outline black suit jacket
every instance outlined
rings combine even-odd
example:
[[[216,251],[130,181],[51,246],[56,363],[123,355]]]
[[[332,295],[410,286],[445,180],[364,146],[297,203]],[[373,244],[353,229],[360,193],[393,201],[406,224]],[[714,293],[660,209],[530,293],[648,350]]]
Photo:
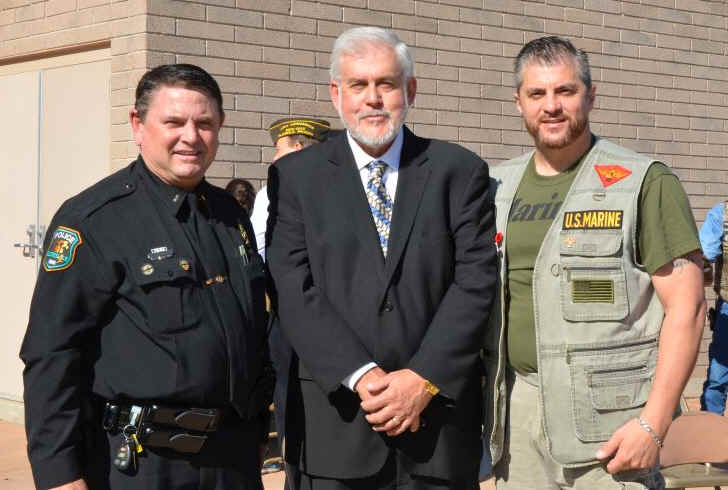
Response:
[[[480,437],[481,417],[479,352],[492,301],[496,270],[494,238],[494,206],[488,191],[488,167],[480,158],[458,145],[416,137],[406,127],[387,258],[383,257],[363,186],[345,133],[279,160],[269,171],[270,207],[267,256],[274,284],[281,328],[300,358],[297,375],[291,380],[289,391],[286,457],[310,474],[334,478],[356,478],[374,474],[381,469],[391,449],[396,447],[409,473],[457,480],[477,470],[481,452]],[[371,360],[388,372],[408,367],[441,388],[441,395],[436,396],[423,413],[428,425],[419,431],[392,438],[374,432],[365,420],[358,395],[341,385],[343,379]]]

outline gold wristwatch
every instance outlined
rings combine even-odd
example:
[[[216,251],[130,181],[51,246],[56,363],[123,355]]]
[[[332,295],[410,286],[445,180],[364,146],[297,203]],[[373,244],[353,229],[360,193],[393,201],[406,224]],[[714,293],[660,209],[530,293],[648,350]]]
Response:
[[[440,391],[440,389],[435,385],[428,380],[425,380],[425,391],[432,395],[433,397],[437,395]]]

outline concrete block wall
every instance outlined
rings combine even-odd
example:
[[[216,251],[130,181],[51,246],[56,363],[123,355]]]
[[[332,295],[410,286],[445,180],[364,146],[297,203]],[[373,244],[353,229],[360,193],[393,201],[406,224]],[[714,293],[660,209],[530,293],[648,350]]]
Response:
[[[328,118],[339,128],[338,117],[327,96],[329,53],[335,37],[351,25],[375,25],[395,29],[414,51],[419,87],[416,101],[407,121],[417,134],[451,140],[468,147],[493,164],[526,151],[532,145],[513,103],[512,60],[525,41],[547,34],[565,35],[589,53],[598,96],[591,119],[593,131],[637,151],[657,155],[673,168],[689,194],[698,224],[712,205],[728,196],[728,4],[723,0],[275,0],[1,0],[0,5],[0,59],[93,40],[110,39],[113,57],[111,130],[113,167],[119,167],[137,154],[126,119],[136,82],[145,69],[166,62],[188,62],[202,65],[217,77],[224,91],[227,117],[217,161],[209,173],[213,182],[223,185],[232,177],[245,177],[259,185],[264,181],[273,150],[265,128],[275,119],[292,114]],[[688,394],[698,395],[705,371],[708,331]]]

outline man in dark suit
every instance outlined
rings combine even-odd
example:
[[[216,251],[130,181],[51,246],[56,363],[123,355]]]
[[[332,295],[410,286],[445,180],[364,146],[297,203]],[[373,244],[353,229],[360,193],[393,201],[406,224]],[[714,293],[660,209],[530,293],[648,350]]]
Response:
[[[417,137],[402,125],[417,89],[409,50],[393,32],[378,28],[357,28],[344,32],[335,42],[331,58],[330,96],[347,130],[317,145],[280,159],[269,171],[270,216],[267,256],[276,291],[275,299],[282,329],[300,358],[289,387],[286,459],[301,467],[301,489],[477,489],[481,418],[479,351],[491,305],[495,279],[494,210],[488,191],[488,168],[480,158],[457,145]]]

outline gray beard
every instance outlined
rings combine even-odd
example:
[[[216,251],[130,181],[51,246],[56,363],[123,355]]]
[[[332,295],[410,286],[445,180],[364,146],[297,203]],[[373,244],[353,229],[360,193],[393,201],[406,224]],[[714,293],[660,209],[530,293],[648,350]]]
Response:
[[[377,137],[370,137],[365,135],[356,128],[348,124],[344,118],[340,110],[338,111],[340,119],[345,127],[351,135],[353,139],[361,145],[378,150],[391,144],[394,140],[403,126],[409,109],[407,89],[405,84],[404,93],[405,106],[399,121],[393,121],[390,111],[380,111],[390,118],[388,123],[391,127],[384,135]],[[339,107],[342,107],[342,94],[339,90]]]
[[[341,119],[344,125],[351,135],[353,139],[362,145],[370,148],[377,149],[390,145],[393,142],[403,125],[406,114],[406,109],[401,120],[396,122],[390,119],[389,124],[391,127],[384,135],[376,137],[371,137],[364,134],[354,127],[346,123],[346,122],[342,117]]]

